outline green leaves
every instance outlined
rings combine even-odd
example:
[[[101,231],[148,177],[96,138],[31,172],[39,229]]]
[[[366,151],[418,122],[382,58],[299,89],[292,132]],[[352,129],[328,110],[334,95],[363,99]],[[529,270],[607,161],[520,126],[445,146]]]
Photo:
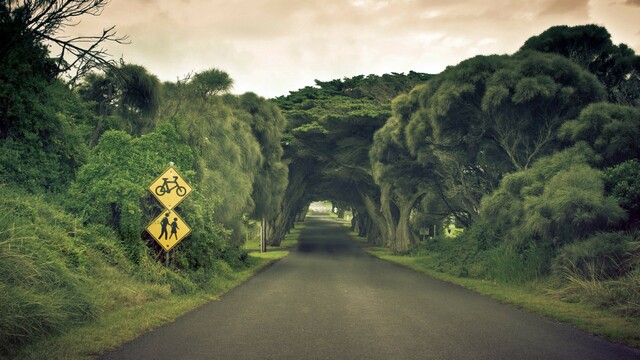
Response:
[[[575,142],[584,141],[590,145],[602,159],[602,166],[612,166],[627,160],[640,157],[640,144],[638,140],[640,136],[640,109],[632,107],[605,103],[598,103],[591,105],[584,109],[576,119],[569,121],[563,125],[559,132],[562,138]]]
[[[222,92],[228,91],[233,85],[233,79],[225,72],[216,68],[212,68],[195,74],[189,83],[190,88],[200,97],[205,100],[211,96],[217,95]]]
[[[513,102],[516,104],[521,104],[533,101],[537,98],[541,100],[545,100],[555,95],[559,86],[554,81],[550,76],[538,76],[533,78],[527,78],[521,79],[517,84],[513,96]]]
[[[504,104],[505,102],[509,100],[510,93],[509,89],[505,86],[501,85],[495,85],[487,88],[487,90],[482,100],[482,110],[486,112],[494,111]]]
[[[93,223],[109,225],[117,231],[121,238],[130,249],[134,257],[138,256],[144,244],[140,238],[144,228],[153,217],[157,215],[157,205],[145,200],[151,197],[146,188],[168,165],[170,161],[174,162],[188,181],[192,181],[193,173],[188,171],[194,161],[192,150],[182,142],[175,129],[168,125],[162,125],[154,132],[136,139],[122,131],[109,131],[104,134],[97,145],[93,150],[88,162],[79,170],[77,179],[71,190],[71,207],[79,213],[84,214],[87,220]]]
[[[615,197],[621,206],[630,212],[631,219],[637,221],[640,216],[640,163],[638,158],[626,161],[604,170],[604,177],[607,190],[610,195]]]
[[[582,25],[573,27],[565,26],[554,26],[540,34],[527,40],[520,50],[522,52],[533,50],[541,52],[558,54],[563,56],[594,74],[606,88],[609,102],[625,105],[638,105],[640,101],[640,59],[626,44],[614,45],[610,35],[605,28],[595,25]]]
[[[2,171],[0,178],[3,182],[16,185],[34,192],[47,191],[60,191],[66,188],[74,177],[78,167],[86,160],[87,152],[86,142],[88,115],[84,107],[75,96],[66,89],[64,85],[56,81],[50,84],[43,82],[38,85],[26,83],[4,84],[13,89],[4,95],[0,93],[0,140],[0,167]]]
[[[330,132],[316,121],[313,122],[304,124],[292,130],[293,133],[296,134],[313,135],[311,134],[321,135],[325,135],[329,133]]]
[[[499,189],[483,199],[480,211],[482,218],[497,223],[512,241],[532,241],[557,246],[580,240],[597,230],[611,227],[626,219],[626,214],[618,205],[617,201],[606,194],[601,172],[588,166],[588,162],[592,157],[588,148],[583,144],[542,159],[526,170],[505,176]]]

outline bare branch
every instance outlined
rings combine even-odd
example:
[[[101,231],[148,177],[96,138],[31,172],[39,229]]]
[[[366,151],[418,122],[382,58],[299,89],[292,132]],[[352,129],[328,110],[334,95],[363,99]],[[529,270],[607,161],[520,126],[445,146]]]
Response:
[[[24,28],[10,40],[12,44],[25,38],[30,38],[47,43],[58,50],[54,57],[57,67],[56,76],[65,76],[72,85],[78,78],[94,68],[106,70],[117,65],[110,57],[103,45],[107,43],[127,44],[129,39],[125,36],[118,36],[114,27],[104,29],[101,35],[67,37],[57,35],[67,28],[79,25],[79,18],[84,15],[100,16],[111,0],[9,0],[6,5],[12,17],[22,21]],[[6,44],[2,50],[12,45]]]

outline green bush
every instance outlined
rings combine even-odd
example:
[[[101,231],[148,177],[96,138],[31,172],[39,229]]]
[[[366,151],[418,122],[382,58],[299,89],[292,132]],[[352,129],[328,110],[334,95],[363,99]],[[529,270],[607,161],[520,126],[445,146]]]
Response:
[[[135,139],[123,131],[109,131],[104,134],[97,145],[92,151],[88,162],[80,168],[77,178],[71,189],[71,196],[74,200],[70,205],[72,212],[83,214],[88,223],[107,225],[116,230],[124,244],[131,259],[138,262],[145,250],[141,237],[145,227],[156,214],[158,206],[146,188],[154,179],[166,169],[170,161],[174,162],[178,168],[190,169],[194,160],[192,152],[188,146],[180,144],[180,139],[175,129],[170,125],[161,125],[154,132]],[[188,179],[193,175],[190,171],[181,173]]]
[[[577,119],[566,122],[559,131],[559,137],[576,142],[586,142],[597,154],[600,166],[613,166],[625,161],[640,157],[640,144],[637,140],[640,136],[640,108],[602,102],[592,104],[583,109]]]
[[[517,248],[525,240],[537,243],[542,246],[552,245],[558,248],[563,245],[585,238],[595,232],[615,227],[626,218],[626,214],[614,198],[606,194],[601,171],[589,167],[589,161],[593,159],[594,153],[584,144],[579,144],[573,147],[541,159],[528,169],[505,176],[499,188],[493,193],[483,198],[480,211],[481,218],[496,225],[505,234],[505,240]]]
[[[118,308],[135,305],[174,294],[189,294],[216,283],[216,279],[199,279],[190,271],[167,267],[154,259],[150,251],[142,242],[137,262],[133,262],[128,254],[129,248],[119,239],[116,231],[104,225],[83,225],[83,221],[68,214],[60,206],[46,202],[44,196],[30,195],[14,188],[0,186],[0,207],[4,210],[0,216],[0,358],[11,355],[24,344],[38,339],[67,331],[75,325],[93,320],[102,313]],[[234,271],[225,263],[227,273],[217,272],[218,276],[228,276]]]
[[[459,236],[455,238],[451,238],[444,236],[439,236],[429,240],[414,244],[409,251],[407,255],[421,257],[428,257],[432,263],[431,267],[435,270],[448,273],[456,276],[471,277],[483,277],[486,273],[486,263],[487,251],[494,248],[499,242],[499,238],[496,227],[492,224],[486,221],[480,220],[466,230]]]
[[[608,193],[616,199],[623,208],[629,212],[630,216],[630,222],[635,225],[640,219],[640,163],[637,159],[633,159],[604,170],[604,174],[605,186]]]
[[[66,189],[74,177],[78,168],[86,159],[88,149],[86,143],[90,118],[87,108],[69,88],[66,84],[52,76],[56,67],[55,62],[49,58],[47,47],[39,43],[36,36],[26,36],[24,25],[18,25],[20,16],[9,19],[7,11],[3,10],[0,14],[0,38],[3,45],[0,56],[0,182],[25,189],[35,193],[45,191],[60,191]],[[6,9],[5,0],[0,7]]]
[[[625,213],[613,198],[605,195],[604,190],[604,185],[600,172],[585,165],[576,165],[559,172],[546,183],[542,195],[537,197],[527,197],[524,202],[525,214],[520,232],[525,236],[535,238],[545,243],[560,245],[584,238],[595,231],[606,229],[618,223],[626,217]]]

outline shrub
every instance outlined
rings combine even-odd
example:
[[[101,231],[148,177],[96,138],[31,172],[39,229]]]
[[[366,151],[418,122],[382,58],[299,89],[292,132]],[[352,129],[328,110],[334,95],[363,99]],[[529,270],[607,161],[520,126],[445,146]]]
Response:
[[[504,283],[519,284],[534,280],[548,274],[550,261],[552,257],[553,251],[550,247],[533,244],[529,248],[517,250],[509,246],[501,246],[490,251],[488,255],[487,268],[487,275],[490,279]]]
[[[633,239],[630,234],[622,232],[614,232],[606,233],[598,233],[583,241],[568,245],[562,248],[556,257],[553,262],[553,269],[554,273],[562,275],[570,274],[573,276],[578,275],[583,278],[601,280],[619,277],[631,271],[634,265],[632,262],[633,256]]]
[[[77,179],[72,188],[71,196],[75,201],[70,206],[74,212],[84,214],[88,223],[107,225],[116,230],[127,249],[128,256],[135,261],[139,261],[144,251],[144,244],[141,239],[144,228],[154,216],[158,205],[149,200],[152,196],[146,189],[156,176],[164,171],[170,161],[174,161],[177,167],[189,168],[193,162],[193,155],[188,146],[179,144],[180,140],[175,130],[169,125],[161,125],[154,132],[135,139],[123,131],[107,131],[92,152],[88,162],[80,169]],[[192,174],[183,172],[184,177]],[[171,148],[170,152],[162,150]]]
[[[433,263],[432,267],[436,270],[452,274],[456,276],[471,277],[481,277],[485,275],[486,271],[486,262],[487,250],[494,248],[499,242],[499,235],[494,225],[486,221],[480,220],[466,230],[459,236],[455,238],[451,238],[444,236],[440,236],[430,240],[413,245],[408,254],[412,256],[428,256]]]
[[[605,196],[603,183],[600,172],[585,165],[576,165],[559,172],[545,184],[543,194],[537,197],[531,196],[526,198],[524,202],[525,215],[522,222],[521,232],[524,236],[534,238],[545,243],[552,243],[556,245],[573,242],[574,240],[584,238],[595,231],[608,228],[624,219],[626,215],[613,198]]]
[[[595,231],[605,230],[619,224],[627,215],[614,198],[606,195],[601,172],[589,166],[589,162],[593,157],[593,152],[584,144],[579,144],[571,148],[541,159],[530,168],[504,177],[498,190],[482,199],[480,212],[481,218],[493,223],[504,233],[507,241],[517,245],[525,240],[538,243],[543,246],[552,245],[556,247],[587,237]]]
[[[619,164],[611,168],[605,169],[604,174],[605,185],[607,192],[619,202],[620,206],[629,211],[631,223],[634,223],[640,220],[640,163],[636,158]]]

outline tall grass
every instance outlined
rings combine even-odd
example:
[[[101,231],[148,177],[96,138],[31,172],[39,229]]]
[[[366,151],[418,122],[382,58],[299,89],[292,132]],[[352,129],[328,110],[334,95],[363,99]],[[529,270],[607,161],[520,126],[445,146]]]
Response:
[[[539,278],[549,273],[549,265],[553,254],[550,249],[538,246],[534,246],[521,252],[517,252],[508,246],[501,246],[491,250],[489,253],[487,265],[487,277],[493,280],[509,284],[522,284]]]
[[[136,264],[131,260],[130,247],[125,246],[114,231],[106,227],[97,225],[84,226],[82,220],[65,213],[64,209],[41,196],[17,193],[12,189],[0,185],[0,254],[0,358],[11,357],[27,344],[53,335],[67,332],[71,329],[124,308],[139,305],[178,294],[192,294],[202,290],[212,290],[231,282],[226,279],[238,272],[221,259],[217,260],[215,268],[197,271],[167,267],[155,260],[143,244],[135,250],[140,252]]]
[[[11,217],[12,213],[11,209],[0,216],[0,353],[8,353],[26,341],[47,334],[58,332],[70,325],[83,322],[95,317],[98,311],[89,289],[84,285],[85,277],[82,270],[82,257],[77,250],[60,241],[59,236],[64,236],[49,228],[40,228],[34,224],[23,224],[17,225],[12,221],[24,219]]]
[[[564,300],[572,302],[580,302],[593,304],[602,309],[610,309],[619,315],[640,318],[640,267],[620,277],[612,277],[604,273],[602,266],[592,259],[591,261],[580,266],[573,265],[565,267],[562,271],[563,284],[557,289],[551,293]]]

